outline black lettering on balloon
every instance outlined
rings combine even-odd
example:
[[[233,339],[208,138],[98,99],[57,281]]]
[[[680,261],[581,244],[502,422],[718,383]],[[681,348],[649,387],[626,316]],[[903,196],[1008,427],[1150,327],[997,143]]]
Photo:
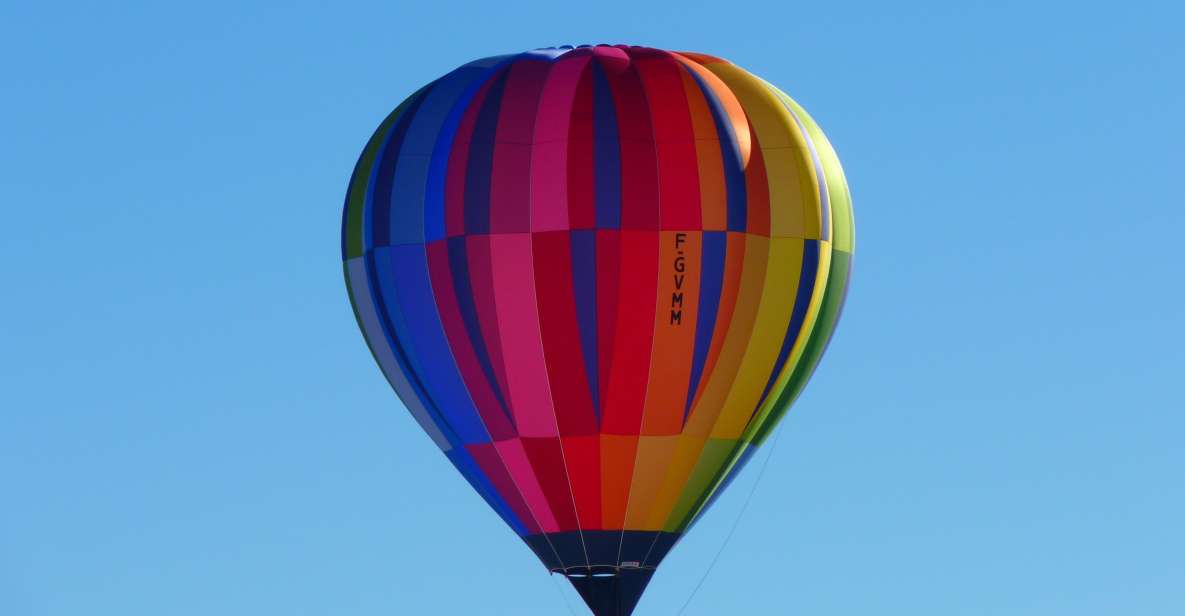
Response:
[[[686,243],[687,233],[677,231],[674,236],[674,246],[676,250],[676,256],[673,263],[673,278],[675,291],[671,294],[669,325],[681,325],[684,296],[682,291],[685,280],[685,273],[687,265],[683,250],[683,244]]]

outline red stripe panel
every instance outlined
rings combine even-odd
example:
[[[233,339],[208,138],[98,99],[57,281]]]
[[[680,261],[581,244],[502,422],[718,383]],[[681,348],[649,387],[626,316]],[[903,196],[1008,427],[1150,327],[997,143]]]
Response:
[[[561,437],[571,487],[581,528],[590,530],[602,528],[601,494],[602,490],[600,467],[601,463],[600,438],[597,434],[589,436]]]
[[[522,59],[514,62],[508,75],[499,111],[499,118],[496,131],[490,190],[490,233],[530,232],[530,163],[535,120],[542,88],[551,66],[550,62],[531,59]]]
[[[701,217],[697,155],[695,149],[694,133],[687,98],[684,92],[681,66],[671,54],[658,50],[648,50],[640,53],[635,62],[643,83],[653,125],[653,134],[657,142],[659,185],[661,208],[661,224],[663,229],[696,230],[701,228]]]
[[[570,226],[568,209],[567,155],[573,100],[591,59],[591,52],[570,53],[555,62],[542,89],[534,131],[531,167],[532,173],[531,198],[531,227],[534,232],[566,229]]]
[[[479,325],[498,385],[499,390],[505,393],[509,391],[498,321],[494,294],[490,235],[469,235],[465,237],[472,296],[478,318]]]
[[[659,225],[659,197],[656,147],[654,142],[650,113],[636,61],[630,69],[615,75],[609,75],[608,80],[616,105],[617,120],[620,139],[621,161],[622,211],[621,228],[644,229],[657,229]]]
[[[659,249],[659,234],[652,231],[622,230],[620,240],[621,269],[617,305],[616,329],[612,351],[613,357],[608,376],[609,383],[602,420],[602,431],[607,433],[637,435],[640,428],[654,332],[654,318],[657,295]]]
[[[558,437],[521,437],[520,441],[561,531],[574,530],[579,528],[573,502],[573,495],[568,479],[562,446]]]
[[[570,234],[566,231],[535,232],[532,237],[536,290],[540,324],[548,375],[559,433],[566,436],[596,434],[597,422],[588,387],[574,298]]]
[[[595,227],[595,206],[594,177],[595,171],[592,70],[586,70],[579,81],[574,98],[569,129],[567,180],[568,184],[568,202],[570,227],[574,229],[590,229]]]

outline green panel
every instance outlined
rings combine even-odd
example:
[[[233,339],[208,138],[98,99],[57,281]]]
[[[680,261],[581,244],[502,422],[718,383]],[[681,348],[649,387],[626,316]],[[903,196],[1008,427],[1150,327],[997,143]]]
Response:
[[[854,221],[850,192],[843,169],[834,148],[814,119],[790,97],[773,86],[767,83],[791,109],[805,127],[808,135],[813,143],[823,169],[830,204],[833,227],[832,243],[835,249],[843,252],[854,253],[855,238]]]
[[[852,254],[833,249],[828,280],[816,322],[805,345],[804,351],[789,380],[765,419],[753,422],[742,436],[742,440],[752,442],[759,447],[768,437],[771,432],[803,390],[816,368],[833,335],[841,314],[850,275]]]
[[[728,465],[730,455],[735,449],[738,441],[734,439],[721,439],[709,438],[698,461],[664,527],[666,532],[681,532],[690,520],[692,512],[697,511],[710,494],[709,487],[714,489],[720,470]]]
[[[847,291],[847,280],[851,273],[852,255],[833,249],[831,259],[831,267],[818,317],[792,375],[766,417],[756,419],[736,442],[719,440],[718,447],[731,447],[729,451],[712,450],[712,463],[704,463],[710,455],[706,448],[692,475],[692,479],[667,523],[666,530],[680,532],[701,513],[709,498],[716,491],[748,447],[761,447],[805,387],[834,333]],[[703,474],[711,473],[705,488]]]
[[[400,117],[407,108],[426,88],[425,86],[404,101],[393,111],[383,121],[367,143],[354,169],[346,196],[344,224],[345,244],[345,259],[362,256],[364,249],[364,224],[365,198],[372,170],[382,145]]]

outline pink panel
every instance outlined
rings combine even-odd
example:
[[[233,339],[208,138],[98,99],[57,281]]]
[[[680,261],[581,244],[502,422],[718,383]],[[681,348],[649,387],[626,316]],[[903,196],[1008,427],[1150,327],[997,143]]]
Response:
[[[534,285],[532,241],[529,233],[490,235],[494,298],[510,402],[520,436],[558,436],[541,337]]]
[[[544,532],[558,532],[560,528],[552,512],[542,488],[535,474],[519,438],[494,443],[497,450],[506,468],[530,509],[533,513],[537,522]]]
[[[536,121],[531,163],[531,229],[537,231],[560,230],[568,228],[566,179],[567,171],[568,132],[572,113],[573,102],[579,81],[590,61],[589,55],[560,59],[551,71],[540,98],[539,111]]]

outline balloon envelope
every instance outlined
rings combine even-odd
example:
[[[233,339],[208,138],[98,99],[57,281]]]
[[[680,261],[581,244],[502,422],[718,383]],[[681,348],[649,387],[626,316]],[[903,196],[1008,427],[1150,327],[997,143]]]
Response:
[[[848,189],[833,149],[811,118],[789,96],[731,63],[707,56],[626,45],[543,49],[473,61],[422,87],[386,118],[365,147],[350,181],[342,226],[345,280],[359,325],[382,371],[418,423],[475,489],[552,572],[565,573],[596,614],[629,614],[663,558],[761,444],[803,388],[831,336],[846,292],[854,238]]]

